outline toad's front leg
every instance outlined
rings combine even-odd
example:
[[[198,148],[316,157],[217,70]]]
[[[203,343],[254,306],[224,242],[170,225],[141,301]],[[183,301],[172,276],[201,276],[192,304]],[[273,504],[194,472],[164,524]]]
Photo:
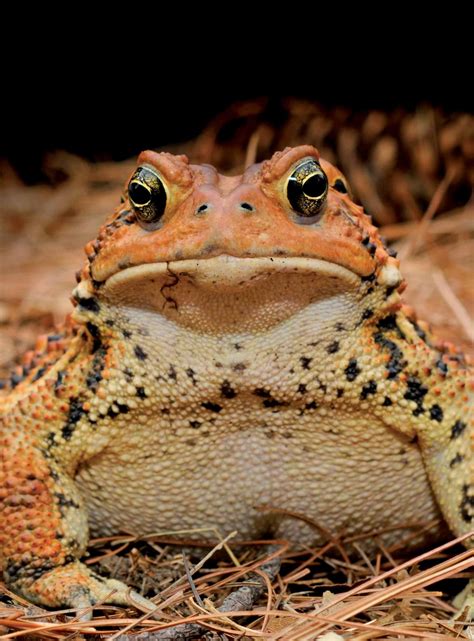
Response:
[[[122,582],[103,578],[88,569],[79,559],[84,552],[88,541],[88,529],[86,511],[79,493],[72,480],[46,454],[24,441],[18,445],[13,434],[3,438],[0,450],[0,565],[7,585],[26,598],[42,606],[84,608],[100,602],[124,605],[132,603],[149,610],[154,604],[130,590]]]

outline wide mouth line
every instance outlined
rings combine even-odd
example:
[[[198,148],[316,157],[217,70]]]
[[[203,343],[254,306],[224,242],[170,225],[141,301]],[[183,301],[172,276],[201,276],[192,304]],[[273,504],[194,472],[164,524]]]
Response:
[[[220,270],[224,278],[240,267],[249,272],[253,270],[260,271],[267,269],[273,272],[294,272],[315,273],[319,272],[330,273],[351,280],[360,280],[361,275],[346,267],[320,258],[300,256],[235,256],[228,254],[221,254],[217,256],[189,258],[166,261],[159,261],[130,266],[115,272],[102,281],[103,285],[130,277],[144,275],[176,275],[186,272],[204,272],[216,270],[216,275]]]

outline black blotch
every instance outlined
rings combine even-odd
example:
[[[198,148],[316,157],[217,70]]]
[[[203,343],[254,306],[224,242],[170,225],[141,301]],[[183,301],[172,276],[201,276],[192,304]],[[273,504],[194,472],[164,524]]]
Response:
[[[462,462],[463,458],[463,457],[461,454],[457,453],[454,458],[450,461],[449,466],[452,468],[456,465]]]
[[[105,367],[105,360],[106,352],[105,348],[101,347],[95,354],[89,371],[86,378],[86,383],[87,387],[95,392],[99,384],[102,379],[102,372]]]
[[[100,311],[100,305],[98,301],[93,297],[86,298],[79,296],[75,296],[76,302],[83,308],[89,311],[96,313]]]
[[[238,351],[242,349],[243,348],[239,343],[235,343],[234,346],[234,348]]]
[[[374,341],[382,347],[390,352],[390,359],[386,365],[386,369],[388,370],[388,379],[396,378],[407,364],[406,360],[403,359],[403,353],[396,343],[386,338],[382,332],[377,332],[374,336]]]
[[[450,439],[454,439],[458,437],[463,433],[467,426],[467,424],[461,420],[457,420],[454,424],[451,430],[451,434]]]
[[[145,387],[139,386],[137,387],[136,388],[136,394],[140,399],[144,399],[147,398],[147,395],[144,388]]]
[[[123,370],[123,372],[127,380],[128,381],[130,382],[133,378],[134,375],[132,371],[127,367]]]
[[[188,422],[190,423],[190,425],[193,429],[197,429],[200,428],[201,424],[201,422],[196,420],[192,420]]]
[[[59,371],[54,382],[54,391],[57,392],[62,385],[64,380],[65,373],[64,370],[59,370]]]
[[[74,432],[76,425],[81,418],[86,413],[82,405],[82,401],[76,398],[71,398],[70,403],[68,417],[66,423],[61,430],[63,438],[66,440],[70,440]]]
[[[344,394],[344,389],[342,388],[337,388],[336,392],[337,398],[341,398]]]
[[[177,373],[175,367],[171,364],[170,364],[168,372],[168,377],[173,380],[176,381],[177,381]]]
[[[431,346],[431,344],[427,337],[426,332],[418,325],[416,321],[412,320],[411,321],[416,333],[427,345]]]
[[[70,508],[79,509],[80,505],[73,500],[69,498],[68,498],[61,492],[55,492],[54,494],[58,501],[58,505],[63,508]]]
[[[326,349],[328,354],[338,353],[340,347],[338,341],[334,341],[328,345]]]
[[[256,388],[253,390],[253,394],[260,397],[266,398],[270,398],[271,396],[270,392],[267,390],[263,388]]]
[[[366,236],[361,242],[367,249],[372,258],[375,254],[376,249],[376,245],[370,241],[370,237]]]
[[[49,432],[46,438],[46,440],[48,448],[54,447],[56,445],[56,441],[55,439],[56,437],[56,433],[54,432]]]
[[[262,403],[265,408],[270,408],[287,405],[287,403],[278,400],[272,397],[268,398],[265,398]]]
[[[221,393],[225,398],[230,399],[234,398],[237,394],[237,392],[233,389],[228,380],[224,380],[221,385]]]
[[[472,518],[469,512],[469,508],[474,508],[474,496],[468,496],[469,489],[469,485],[464,484],[462,490],[462,497],[460,505],[460,510],[463,520],[469,523],[471,522]]]
[[[99,328],[91,322],[87,322],[86,327],[93,340],[92,353],[96,352],[101,346],[101,336]]]
[[[132,332],[126,329],[123,330],[123,335],[125,339],[131,338],[132,334]]]
[[[209,402],[204,402],[200,405],[204,408],[216,413],[218,413],[222,410],[222,406],[218,404],[208,401]]]
[[[434,404],[430,409],[430,419],[434,420],[438,422],[442,422],[444,414],[442,409],[438,404]]]
[[[46,371],[47,368],[46,367],[42,367],[40,368],[39,368],[32,379],[32,382],[36,381],[41,378]]]
[[[345,331],[345,325],[342,323],[341,322],[337,322],[335,326],[336,331]]]
[[[361,281],[366,282],[372,282],[375,280],[376,276],[375,271],[367,276],[361,276]],[[373,291],[372,289],[371,291]]]
[[[355,380],[361,371],[361,370],[358,366],[357,359],[354,358],[349,361],[348,365],[344,371],[346,376],[347,380],[351,382]]]
[[[13,373],[10,377],[10,384],[12,388],[14,388],[23,380],[23,376],[16,373]]]
[[[369,308],[368,308],[364,310],[364,311],[361,318],[362,320],[366,320],[372,317],[374,314],[373,310]]]
[[[404,395],[404,398],[407,400],[415,401],[417,407],[412,411],[413,415],[417,416],[424,412],[423,404],[424,398],[428,392],[428,388],[424,386],[418,378],[414,376],[410,376],[407,380],[407,390]]]
[[[390,406],[394,403],[393,402],[389,397],[385,396],[384,400],[382,404],[382,405],[388,407],[386,406]]]
[[[110,319],[106,319],[108,320],[105,320],[105,324],[109,326],[109,327],[113,327],[114,325],[114,321]]]
[[[394,314],[390,314],[378,321],[377,326],[380,330],[385,331],[395,331],[399,337],[404,339],[406,338],[404,334],[399,327],[396,321],[396,317]]]
[[[310,369],[310,364],[313,359],[308,357],[303,356],[299,358],[303,369],[308,370]]]
[[[317,402],[313,400],[305,405],[305,410],[313,410],[318,408],[318,406]]]
[[[188,368],[185,372],[186,374],[191,380],[194,386],[197,382],[195,376],[195,372],[192,368]]]
[[[117,410],[115,410],[111,405],[109,408],[107,413],[107,417],[114,418],[121,414],[127,414],[130,410],[129,406],[127,405],[116,402],[113,404],[117,406]]]
[[[369,395],[374,394],[375,394],[377,390],[377,386],[376,381],[372,380],[363,386],[360,396],[360,400],[365,400]]]
[[[386,299],[388,299],[394,291],[398,289],[399,285],[392,285],[386,287],[385,296]]]
[[[134,352],[136,356],[138,359],[143,361],[147,359],[148,358],[148,354],[138,345],[137,344],[134,348]]]
[[[343,181],[339,178],[337,178],[333,184],[333,188],[340,192],[340,193],[347,194],[348,192],[346,186]]]
[[[301,383],[298,385],[297,392],[301,394],[305,394],[307,390],[307,388],[306,384]]]
[[[246,364],[242,362],[237,362],[239,363],[235,363],[232,367],[233,370],[237,372],[242,371],[243,371],[248,368]]]

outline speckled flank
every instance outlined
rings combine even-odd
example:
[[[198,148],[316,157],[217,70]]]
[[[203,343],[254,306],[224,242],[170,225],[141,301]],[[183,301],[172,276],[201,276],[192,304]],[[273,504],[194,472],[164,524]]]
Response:
[[[438,343],[425,325],[400,303],[402,283],[398,261],[385,248],[369,218],[351,200],[344,177],[328,163],[320,161],[328,180],[327,192],[321,189],[321,206],[310,205],[311,219],[304,218],[304,192],[296,192],[303,211],[293,211],[286,196],[286,185],[300,163],[319,154],[309,145],[278,153],[263,165],[251,167],[241,177],[223,178],[212,168],[189,165],[186,158],[145,151],[138,162],[152,172],[149,184],[162,190],[155,206],[152,191],[145,215],[127,199],[86,248],[87,264],[78,275],[73,316],[57,334],[41,337],[5,386],[0,427],[0,562],[8,585],[31,600],[50,606],[91,604],[113,592],[112,602],[127,603],[126,585],[96,576],[80,562],[91,532],[95,535],[204,527],[238,531],[242,538],[276,535],[307,543],[322,539],[303,522],[271,512],[274,507],[308,516],[330,532],[350,534],[429,523],[442,515],[453,532],[460,535],[473,529],[473,387],[471,366],[452,345]],[[388,543],[398,540],[401,532],[393,529],[381,538]],[[440,528],[433,528],[426,538],[438,536]]]

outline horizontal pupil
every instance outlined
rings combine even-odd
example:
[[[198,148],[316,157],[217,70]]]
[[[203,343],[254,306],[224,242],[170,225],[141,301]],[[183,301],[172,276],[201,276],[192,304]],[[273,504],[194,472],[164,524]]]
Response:
[[[145,205],[149,203],[151,199],[151,192],[144,186],[139,183],[134,182],[130,185],[129,189],[129,193],[132,200],[134,204],[139,205]]]
[[[324,194],[326,189],[326,180],[322,175],[318,173],[310,176],[305,180],[302,186],[303,193],[310,198],[316,198]]]

